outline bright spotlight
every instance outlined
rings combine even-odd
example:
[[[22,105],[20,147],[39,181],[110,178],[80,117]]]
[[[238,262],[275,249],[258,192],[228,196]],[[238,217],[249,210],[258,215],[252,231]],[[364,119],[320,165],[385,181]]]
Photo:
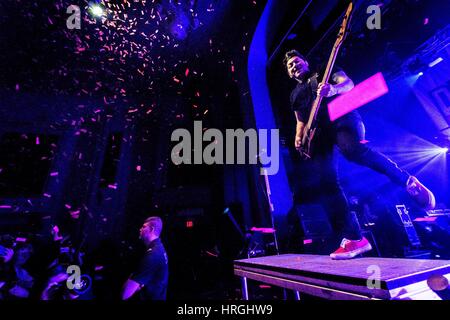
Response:
[[[431,67],[433,67],[443,61],[443,59],[444,58],[440,57],[434,60],[435,61],[430,62],[428,66]]]
[[[418,80],[421,76],[421,75],[419,72],[418,74],[412,75],[405,78],[405,79],[407,83],[410,87],[413,87],[414,85]]]
[[[446,153],[450,150],[446,147],[442,148],[441,147],[439,151],[441,152],[439,153]]]
[[[91,5],[90,10],[92,14],[93,15],[97,17],[101,17],[104,13],[103,8],[99,5]]]

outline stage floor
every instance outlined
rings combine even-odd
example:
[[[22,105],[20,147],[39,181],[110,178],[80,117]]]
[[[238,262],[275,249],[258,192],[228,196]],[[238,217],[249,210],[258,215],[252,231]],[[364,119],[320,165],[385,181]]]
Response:
[[[450,280],[450,260],[432,260],[381,258],[358,258],[351,260],[332,260],[329,256],[317,255],[284,254],[284,255],[261,257],[234,261],[234,269],[235,275],[240,276],[243,280],[250,279],[269,284],[328,299],[441,299],[436,293],[431,290],[427,282],[432,277],[445,277]]]

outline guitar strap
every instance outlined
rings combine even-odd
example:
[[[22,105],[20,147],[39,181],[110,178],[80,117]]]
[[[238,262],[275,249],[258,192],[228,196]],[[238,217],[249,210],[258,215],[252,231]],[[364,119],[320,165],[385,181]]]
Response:
[[[318,86],[318,79],[319,75],[320,74],[316,73],[308,79],[309,84],[313,94],[314,98],[315,99]]]
[[[313,92],[316,92],[318,87],[318,79],[319,75],[320,74],[316,73],[311,77],[310,77],[308,81],[311,85],[311,88]]]

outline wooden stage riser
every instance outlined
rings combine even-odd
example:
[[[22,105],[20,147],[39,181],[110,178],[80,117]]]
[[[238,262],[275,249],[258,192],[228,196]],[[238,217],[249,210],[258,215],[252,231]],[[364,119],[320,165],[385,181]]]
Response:
[[[242,273],[236,270],[235,274],[242,277],[253,280],[258,281],[280,287],[287,289],[301,292],[300,296],[302,294],[306,294],[327,299],[332,300],[380,300],[361,295],[351,293],[305,283],[295,282],[290,280],[269,276],[263,276],[259,274],[253,274],[249,272]]]
[[[234,271],[236,275],[245,278],[243,291],[246,298],[246,280],[252,280],[292,290],[297,292],[327,299],[402,300],[440,300],[446,297],[446,293],[442,293],[442,298],[429,287],[427,280],[436,279],[443,277],[450,281],[450,260],[402,259],[378,258],[363,258],[351,260],[332,260],[328,256],[310,255],[284,254],[286,255],[269,256],[238,260],[234,262]],[[376,283],[378,280],[378,288],[372,288]]]
[[[430,289],[426,281],[424,281],[393,290],[388,293],[379,291],[379,289],[373,289],[365,288],[368,290],[372,290],[372,294],[364,295],[359,294],[348,291],[350,286],[337,283],[323,282],[325,286],[319,285],[317,281],[316,284],[301,282],[300,278],[295,281],[279,277],[274,273],[271,275],[263,275],[246,270],[235,270],[235,275],[252,280],[266,283],[287,289],[301,292],[306,294],[331,300],[382,300],[383,298],[374,298],[384,296],[384,299],[401,300],[442,300],[439,296]],[[450,280],[450,274],[445,277]],[[374,291],[378,291],[378,294],[374,295]],[[357,291],[362,293],[362,289]]]
[[[269,270],[264,270],[264,274],[277,279],[286,280],[292,283],[299,283],[307,285],[316,286],[322,288],[332,288],[337,291],[342,291],[352,293],[356,296],[364,297],[366,299],[375,299],[374,297],[381,299],[389,299],[390,297],[389,291],[385,289],[370,288],[366,285],[362,286],[343,283],[313,278],[304,277],[296,275],[288,275],[280,272]],[[247,267],[239,266],[239,268],[235,270],[235,274],[241,276],[247,273],[251,273],[251,276],[247,276],[247,278],[255,280],[262,281],[260,275],[261,275],[260,270]],[[258,276],[258,279],[252,278]],[[273,286],[278,284],[272,283]],[[291,289],[298,290],[293,288],[287,288]]]

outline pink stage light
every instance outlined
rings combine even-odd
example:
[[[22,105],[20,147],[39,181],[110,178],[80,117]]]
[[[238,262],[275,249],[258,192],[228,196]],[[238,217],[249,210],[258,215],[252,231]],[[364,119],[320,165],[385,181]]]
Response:
[[[249,230],[253,232],[270,233],[274,233],[276,230],[273,228],[263,228],[253,227]]]
[[[389,89],[381,72],[380,72],[360,83],[351,90],[341,95],[329,103],[328,104],[328,110],[331,122],[354,110],[388,93]]]
[[[413,220],[415,222],[435,222],[437,218],[438,217],[420,217]]]

